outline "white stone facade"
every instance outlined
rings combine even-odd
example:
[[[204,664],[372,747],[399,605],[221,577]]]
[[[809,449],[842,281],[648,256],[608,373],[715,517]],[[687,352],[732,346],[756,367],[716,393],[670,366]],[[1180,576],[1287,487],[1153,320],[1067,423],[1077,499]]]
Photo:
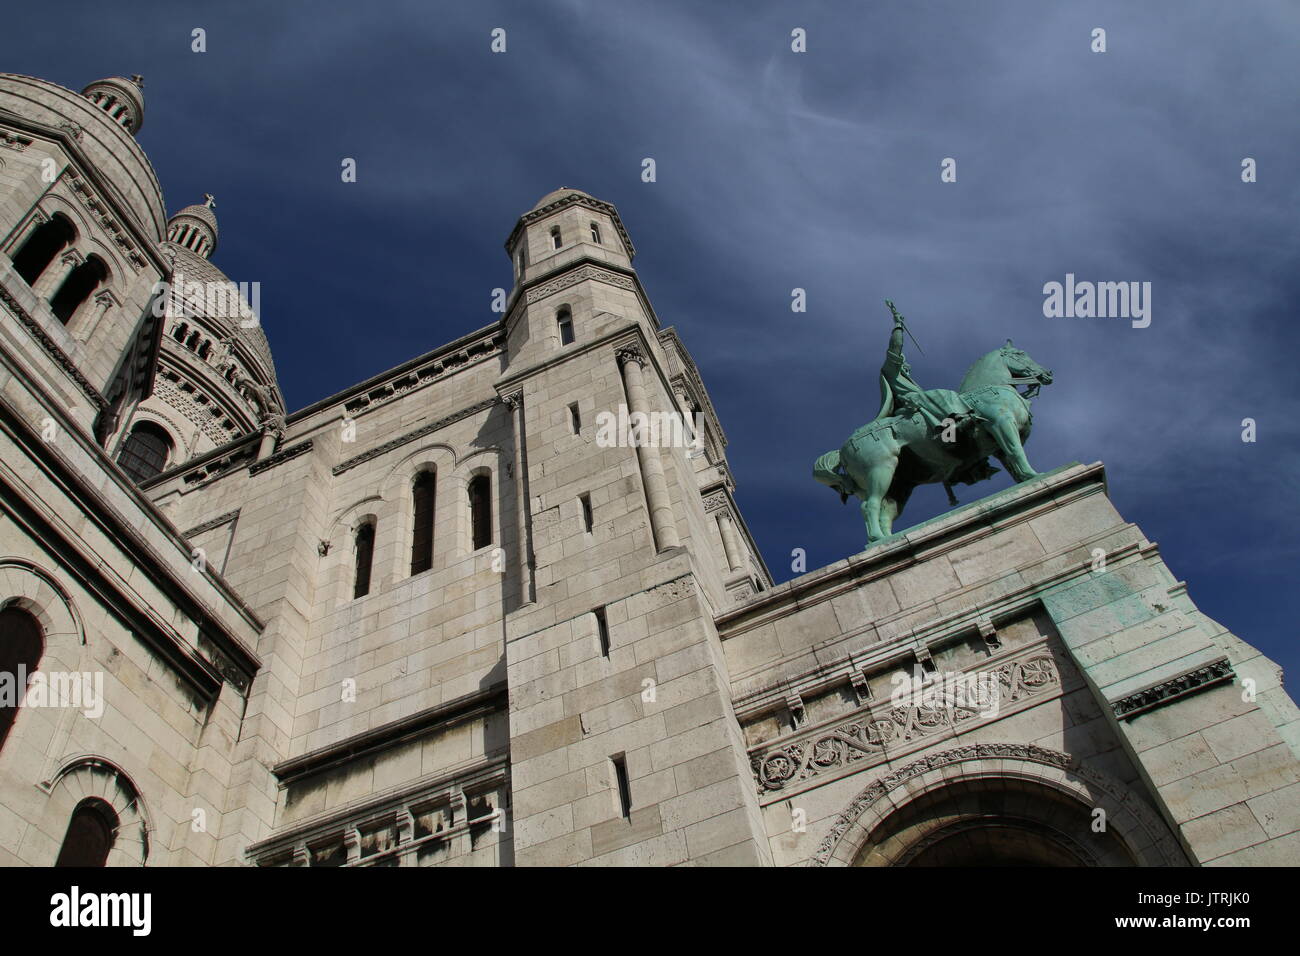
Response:
[[[83,95],[32,78],[0,74],[0,603],[11,648],[36,627],[40,672],[102,674],[102,715],[70,707],[16,707],[0,741],[0,865],[43,865],[95,847],[70,824],[87,806],[117,829],[101,860],[110,865],[751,865],[956,863],[976,854],[1028,862],[1173,865],[1296,861],[1298,844],[1297,716],[1273,664],[1199,613],[1147,541],[1108,505],[1099,466],[1074,466],[954,513],[840,563],[775,588],[736,505],[722,429],[694,363],[673,330],[662,328],[632,267],[633,245],[614,207],[572,188],[552,191],[520,219],[506,243],[515,279],[502,320],[306,408],[287,415],[265,338],[239,301],[220,308],[158,285],[184,275],[223,289],[230,283],[209,260],[219,238],[211,199],[166,219],[156,179],[133,135],[144,119],[139,79],[93,83]],[[890,701],[899,673],[980,673],[1003,689],[996,712]],[[608,440],[620,412],[671,425],[653,441]],[[1100,575],[1088,563],[1099,546],[1111,563]]]

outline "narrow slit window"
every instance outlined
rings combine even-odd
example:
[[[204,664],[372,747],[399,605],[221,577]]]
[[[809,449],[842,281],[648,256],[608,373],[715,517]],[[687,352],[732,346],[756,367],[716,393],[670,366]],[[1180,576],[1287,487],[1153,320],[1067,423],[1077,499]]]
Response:
[[[419,473],[413,484],[412,494],[413,510],[413,529],[411,563],[411,574],[415,575],[428,570],[432,567],[435,493],[435,474],[432,470]]]
[[[574,402],[568,406],[572,434],[576,435],[580,435],[581,431],[581,416],[578,403]]]
[[[370,590],[371,576],[375,537],[375,527],[373,523],[366,523],[359,528],[356,534],[355,551],[354,599],[368,595]]]
[[[566,306],[557,313],[557,326],[561,345],[566,346],[572,344],[575,340],[573,322],[570,310]]]
[[[610,653],[610,638],[606,615],[604,608],[597,608],[592,611],[595,618],[597,629],[597,634],[602,655],[607,658]]]
[[[553,248],[559,250],[562,246],[562,241],[560,229],[556,227],[551,230],[551,236]]]
[[[596,222],[592,221],[590,224],[592,242],[596,244],[601,244],[601,236],[599,226]]]
[[[630,818],[630,812],[632,808],[629,779],[626,763],[626,758],[623,754],[610,758],[613,765],[621,815],[625,819]]]
[[[492,544],[492,530],[490,484],[490,476],[481,474],[470,480],[468,491],[471,517],[472,539],[472,549],[477,550]]]
[[[579,498],[583,519],[584,531],[590,534],[593,530],[593,514],[590,496],[589,494],[582,494]]]

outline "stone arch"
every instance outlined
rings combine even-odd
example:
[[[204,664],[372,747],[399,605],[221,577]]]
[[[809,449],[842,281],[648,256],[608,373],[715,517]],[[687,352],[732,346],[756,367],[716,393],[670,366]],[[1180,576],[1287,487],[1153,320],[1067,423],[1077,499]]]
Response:
[[[988,743],[956,747],[916,760],[879,778],[859,793],[836,819],[809,861],[809,866],[873,865],[907,863],[940,839],[953,835],[965,822],[953,816],[928,828],[907,823],[907,814],[939,794],[959,794],[964,788],[975,794],[1016,791],[1023,795],[1022,808],[1045,796],[1075,805],[1075,810],[1090,813],[1095,807],[1105,811],[1107,833],[1115,837],[1125,853],[1103,844],[1099,849],[1052,828],[1051,812],[1027,813],[1025,825],[1073,852],[1080,863],[1176,866],[1188,864],[1167,826],[1137,794],[1109,776],[1082,765],[1071,755],[1028,744]]]
[[[108,805],[117,816],[118,823],[113,846],[108,855],[107,866],[146,866],[150,854],[153,828],[139,789],[129,775],[117,764],[99,755],[85,754],[73,758],[63,763],[48,786],[49,799],[39,827],[60,847],[68,824],[77,807],[86,799],[97,799]]]
[[[414,481],[420,472],[431,468],[435,474],[433,570],[443,567],[452,539],[449,529],[454,518],[450,479],[457,473],[458,459],[455,451],[450,445],[438,442],[424,445],[407,454],[391,468],[381,484],[381,494],[387,504],[388,528],[381,532],[386,541],[397,542],[390,561],[385,562],[393,581],[402,581],[409,577],[411,551],[414,529],[411,496]],[[386,516],[381,513],[378,517],[382,527]]]
[[[504,487],[502,483],[502,465],[507,459],[500,447],[491,446],[476,451],[466,457],[458,464],[453,481],[456,498],[456,520],[458,551],[466,556],[474,552],[472,518],[469,497],[471,483],[477,478],[486,477],[488,484],[488,500],[490,509],[491,541],[488,547],[501,547],[503,534],[502,517]]]
[[[355,537],[361,526],[368,523],[374,525],[376,530],[375,550],[372,556],[372,576],[370,593],[374,594],[382,585],[384,576],[379,574],[381,546],[391,546],[392,514],[388,503],[380,495],[372,494],[358,500],[336,512],[326,539],[331,544],[320,568],[320,577],[333,596],[335,608],[341,607],[352,600],[352,588],[355,569],[354,558]]]

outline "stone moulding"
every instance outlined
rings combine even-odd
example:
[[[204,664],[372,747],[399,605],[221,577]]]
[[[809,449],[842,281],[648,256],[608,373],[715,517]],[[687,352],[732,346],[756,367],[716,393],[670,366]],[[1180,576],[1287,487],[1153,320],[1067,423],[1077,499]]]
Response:
[[[1111,708],[1116,717],[1122,720],[1128,720],[1149,711],[1206,688],[1234,679],[1236,675],[1228,659],[1224,657],[1198,668],[1111,702]]]
[[[249,467],[250,475],[256,475],[271,468],[300,456],[310,451],[313,446],[313,439],[308,439],[262,460],[253,462]]]
[[[1130,813],[1137,834],[1145,838],[1149,854],[1160,858],[1159,865],[1185,865],[1168,829],[1152,809],[1117,782],[1082,765],[1071,755],[1030,744],[996,743],[977,743],[958,747],[928,755],[882,777],[857,794],[835,821],[806,865],[812,867],[827,866],[843,838],[880,800],[912,780],[932,771],[962,763],[991,760],[1017,760],[1030,765],[1037,764],[1072,777],[1095,797],[1105,794],[1114,809]]]
[[[790,740],[783,740],[751,751],[751,767],[760,797],[786,792],[820,776],[835,775],[858,764],[865,766],[888,759],[890,747],[906,747],[909,743],[1004,716],[1001,712],[986,716],[982,712],[987,705],[977,700],[937,700],[933,703],[924,700],[894,707],[889,701],[878,707],[861,709],[854,717]],[[1013,704],[1061,685],[1061,676],[1050,654],[1040,644],[1028,655],[997,665],[982,673],[994,676],[999,690],[996,705]]]
[[[590,264],[587,264],[527,290],[525,297],[526,303],[531,304],[586,280],[597,280],[632,292],[637,287],[632,279],[622,274]]]
[[[474,414],[488,409],[499,403],[501,399],[495,397],[475,404],[404,434],[388,442],[350,458],[332,468],[332,474],[336,476],[399,447],[426,436]]]
[[[237,519],[240,513],[240,509],[235,509],[200,524],[182,533],[184,537],[191,538],[197,535],[216,528],[220,527]]]

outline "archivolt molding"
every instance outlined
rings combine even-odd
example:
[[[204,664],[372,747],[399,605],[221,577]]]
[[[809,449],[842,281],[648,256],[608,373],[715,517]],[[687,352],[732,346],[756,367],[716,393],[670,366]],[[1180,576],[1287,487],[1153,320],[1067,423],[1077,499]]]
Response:
[[[982,743],[953,748],[926,756],[880,778],[858,794],[837,818],[809,861],[808,866],[850,866],[878,824],[897,808],[921,795],[963,779],[1016,779],[1033,781],[1077,799],[1083,806],[1104,809],[1108,823],[1143,865],[1178,866],[1187,864],[1167,826],[1138,795],[1107,775],[1084,766],[1072,755],[1030,744]],[[902,803],[896,803],[891,796],[901,789],[905,794]]]
[[[76,646],[85,646],[86,638],[82,619],[66,589],[53,575],[29,560],[19,557],[0,557],[0,607],[18,606],[34,615],[42,626],[47,658],[62,642],[58,638],[72,638]],[[64,661],[70,666],[74,661]]]
[[[148,860],[152,828],[140,791],[128,774],[112,761],[97,755],[80,755],[64,761],[58,770],[44,787],[51,797],[47,812],[55,817],[46,828],[46,832],[60,832],[59,825],[66,827],[66,821],[77,804],[89,797],[100,799],[112,807],[119,820],[115,841],[108,860],[108,866],[145,866]]]

